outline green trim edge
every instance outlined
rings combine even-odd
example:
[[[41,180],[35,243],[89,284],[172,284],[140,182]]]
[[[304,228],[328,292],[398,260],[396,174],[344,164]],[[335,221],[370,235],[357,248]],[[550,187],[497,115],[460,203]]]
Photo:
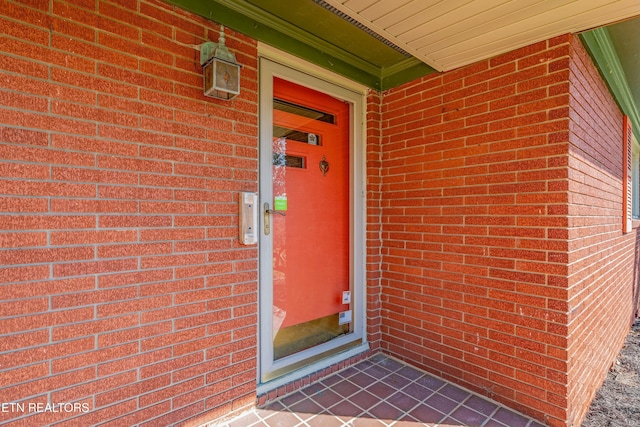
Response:
[[[626,77],[617,53],[606,28],[599,28],[580,34],[580,38],[594,61],[602,76],[623,113],[629,117],[632,123],[633,132],[637,140],[640,141],[640,115],[637,107],[635,103]]]
[[[230,28],[269,45],[362,84],[378,91],[389,89],[434,72],[433,68],[413,58],[409,58],[385,70],[313,35],[243,0],[164,0],[173,5]]]

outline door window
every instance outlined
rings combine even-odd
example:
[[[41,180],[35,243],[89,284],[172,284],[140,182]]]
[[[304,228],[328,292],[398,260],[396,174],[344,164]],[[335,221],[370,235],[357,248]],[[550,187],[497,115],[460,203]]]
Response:
[[[323,93],[277,78],[274,81],[273,193],[275,210],[272,220],[273,240],[273,332],[274,360],[279,359],[326,342],[350,332],[351,314],[349,263],[350,258],[349,219],[349,132],[348,125],[349,105]]]

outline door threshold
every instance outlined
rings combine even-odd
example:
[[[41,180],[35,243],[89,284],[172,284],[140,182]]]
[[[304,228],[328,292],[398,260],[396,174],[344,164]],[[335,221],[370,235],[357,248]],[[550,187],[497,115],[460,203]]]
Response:
[[[278,388],[284,385],[321,370],[360,354],[366,352],[370,349],[369,344],[365,342],[341,352],[320,360],[278,377],[271,379],[267,381],[258,383],[256,392],[258,396],[265,394]]]

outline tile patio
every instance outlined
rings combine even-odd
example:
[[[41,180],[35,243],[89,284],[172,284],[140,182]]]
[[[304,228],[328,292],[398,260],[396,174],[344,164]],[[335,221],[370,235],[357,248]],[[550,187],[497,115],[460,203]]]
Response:
[[[294,392],[262,408],[257,408],[219,426],[228,427],[416,427],[420,426],[439,427],[471,426],[476,427],[544,427],[543,425],[503,406],[382,354],[378,354],[371,358],[316,382],[303,389]]]

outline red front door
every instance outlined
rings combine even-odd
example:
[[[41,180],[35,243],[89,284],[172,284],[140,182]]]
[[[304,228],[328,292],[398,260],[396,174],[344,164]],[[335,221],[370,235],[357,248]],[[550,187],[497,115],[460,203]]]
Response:
[[[273,311],[274,359],[283,358],[349,332],[350,324],[350,254],[349,191],[350,185],[349,104],[325,94],[275,77],[274,81],[273,136],[273,212],[269,215],[273,234]]]

